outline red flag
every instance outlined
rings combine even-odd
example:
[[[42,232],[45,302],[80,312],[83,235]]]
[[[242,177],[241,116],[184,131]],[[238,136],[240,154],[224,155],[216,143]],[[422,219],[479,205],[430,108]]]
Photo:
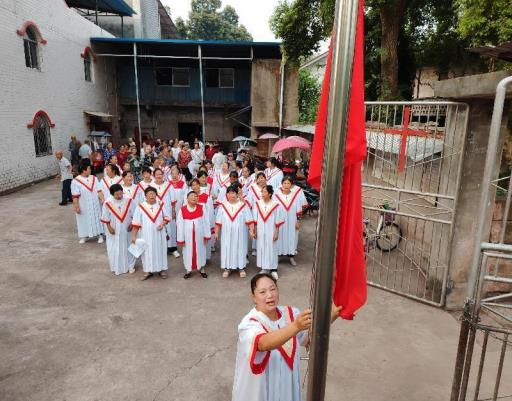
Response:
[[[364,39],[364,27],[363,0],[359,5],[355,43],[355,50],[352,71],[352,77],[345,154],[341,206],[338,229],[338,237],[333,299],[335,304],[342,307],[341,318],[349,320],[353,319],[355,312],[366,302],[367,290],[362,225],[362,195],[361,191],[362,183],[361,171],[362,163],[366,156],[366,142],[364,96],[364,63],[363,59]],[[315,189],[320,190],[322,167],[324,155],[324,146],[331,73],[332,44],[331,40],[322,89],[314,137],[308,181]]]

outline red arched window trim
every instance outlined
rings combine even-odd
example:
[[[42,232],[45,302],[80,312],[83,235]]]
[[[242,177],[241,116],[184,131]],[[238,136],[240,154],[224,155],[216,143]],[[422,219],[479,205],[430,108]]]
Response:
[[[92,57],[93,61],[96,62],[96,56],[91,47],[87,46],[84,50],[82,54],[81,52],[81,57],[84,58],[88,55],[91,57]]]
[[[45,117],[49,123],[51,128],[53,128],[55,127],[55,123],[52,122],[48,114],[43,110],[38,110],[40,111],[37,111],[33,118],[33,120],[29,123],[27,124],[27,128],[33,128],[38,117],[41,116]]]
[[[34,21],[25,21],[21,28],[16,31],[16,32],[19,36],[23,36],[25,35],[28,28],[33,28],[36,32],[38,37],[41,44],[47,44],[47,40],[44,39],[40,30]]]

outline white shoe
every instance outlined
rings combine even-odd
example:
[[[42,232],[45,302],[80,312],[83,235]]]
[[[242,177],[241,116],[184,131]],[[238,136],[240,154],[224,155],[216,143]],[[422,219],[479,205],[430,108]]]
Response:
[[[135,272],[135,268],[130,268],[129,270],[129,274],[134,274]]]
[[[79,243],[80,244],[85,244],[86,240],[85,238],[80,238]]]
[[[177,250],[173,252],[172,253],[175,258],[179,258],[181,256],[180,254]]]
[[[295,257],[290,257],[289,261],[291,265],[295,267],[296,265],[297,267],[297,264],[294,258]]]
[[[277,271],[272,271],[271,273],[272,277],[276,280],[278,280],[279,277]]]
[[[256,256],[257,252],[256,254],[256,250],[252,250],[252,256]]]
[[[97,242],[99,243],[97,244],[101,244],[104,243],[104,239],[102,235],[100,235]]]

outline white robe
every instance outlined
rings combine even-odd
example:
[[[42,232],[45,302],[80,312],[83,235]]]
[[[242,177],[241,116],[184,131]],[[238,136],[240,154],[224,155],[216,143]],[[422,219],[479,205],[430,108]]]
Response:
[[[131,199],[132,199],[133,206],[135,206],[139,203],[141,203],[137,200],[140,199],[139,196],[139,191],[141,191],[140,187],[138,185],[134,184],[133,184],[129,187],[122,184],[121,184],[123,188],[123,192],[125,196]]]
[[[206,261],[206,249],[205,240],[209,241],[211,237],[210,225],[207,214],[203,211],[203,206],[198,204],[193,211],[188,205],[184,205],[179,211],[177,217],[177,244],[184,247],[182,251],[184,266],[187,272],[205,267]]]
[[[278,252],[277,241],[274,241],[274,230],[284,224],[284,212],[282,206],[276,201],[272,199],[267,203],[262,199],[257,201],[253,209],[253,219],[256,223],[257,240],[257,267],[266,270],[275,270],[278,266]]]
[[[225,175],[218,173],[215,177],[213,182],[212,191],[212,196],[216,198],[215,203],[216,206],[225,199],[226,190],[230,185],[229,173]]]
[[[299,232],[296,228],[297,218],[302,214],[303,208],[307,206],[307,201],[301,188],[297,186],[293,186],[288,196],[283,193],[281,188],[277,190],[273,197],[276,200],[280,203],[283,208],[285,218],[284,223],[279,229],[278,250],[278,255],[286,255],[291,256],[295,255],[297,248]]]
[[[248,191],[248,193],[246,197],[246,201],[247,201],[251,208],[251,210],[254,210],[255,205],[257,201],[261,199],[261,194],[262,188],[257,185],[255,181],[249,186]],[[257,244],[256,240],[253,240],[250,242],[252,250],[256,250]]]
[[[248,230],[248,226],[254,222],[249,206],[245,202],[238,201],[234,204],[227,201],[220,203],[217,212],[216,225],[220,227],[222,232],[221,243],[221,269],[243,269],[247,266]]]
[[[156,184],[155,181],[152,185],[157,191],[157,198],[165,204],[166,211],[166,215],[169,216],[170,223],[174,220],[172,217],[172,210],[176,203],[176,197],[173,185],[169,182],[165,181],[161,184]],[[166,227],[167,237],[167,246],[171,248],[176,247],[176,235],[173,231],[173,225],[167,223]]]
[[[202,205],[205,213],[208,217],[209,225],[212,234],[214,232],[215,224],[215,210],[212,198],[208,194],[207,192],[202,192],[198,198],[198,204]],[[215,245],[215,239],[212,235],[206,246],[206,259],[209,260],[211,259],[212,249]]]
[[[183,205],[186,195],[189,191],[189,190],[184,180],[179,179],[176,182],[170,181],[174,191],[174,208],[177,214],[180,209]],[[168,225],[168,227],[170,238],[168,241],[168,246],[172,248],[177,248],[177,228],[176,221],[177,220],[173,219]]]
[[[250,176],[246,178],[242,176],[239,177],[239,182],[242,186],[243,195],[246,196],[248,195],[250,185],[254,182],[254,178],[251,174]]]
[[[105,201],[111,197],[110,191],[110,187],[114,184],[121,184],[122,182],[122,177],[118,176],[113,176],[115,177],[111,178],[106,175],[104,175],[100,182],[100,191],[98,192],[102,192]]]
[[[131,240],[131,234],[128,230],[131,225],[135,204],[131,198],[125,196],[120,201],[113,198],[106,200],[103,206],[101,222],[105,224],[110,224],[116,233],[113,236],[105,226],[107,252],[108,258],[111,271],[118,275],[126,273],[135,265],[135,258],[128,250]]]
[[[99,183],[95,176],[91,175],[86,178],[80,175],[73,179],[71,186],[72,197],[77,198],[81,213],[76,215],[77,227],[78,235],[80,238],[95,237],[103,233],[103,226],[100,220],[101,218],[101,207],[98,195],[100,188]]]
[[[140,181],[137,185],[139,188],[138,192],[137,190],[136,203],[139,204],[145,201],[145,192],[144,194],[145,188],[146,190],[148,186],[153,186],[153,181],[152,179],[150,183],[146,183],[145,181]]]
[[[280,188],[280,187],[284,176],[282,170],[278,168],[275,168],[271,169],[267,168],[266,170],[265,168],[265,175],[267,180],[267,184],[272,186],[275,192],[276,191]]]
[[[266,315],[253,308],[242,320],[238,327],[238,342],[235,373],[232,396],[232,401],[301,401],[300,364],[300,346],[306,344],[308,337],[307,331],[302,331],[278,349],[266,352],[258,351],[259,338],[268,332],[277,330],[284,327],[294,321],[300,313],[298,309],[290,307],[278,306],[279,319],[275,321],[270,320]]]
[[[144,272],[148,272],[153,273],[168,270],[167,253],[167,244],[165,227],[161,230],[157,229],[160,224],[166,224],[171,220],[166,214],[166,209],[164,204],[157,200],[156,204],[150,205],[145,201],[138,205],[135,210],[133,219],[132,226],[139,229],[138,237],[143,239],[148,247],[143,253],[141,257]]]

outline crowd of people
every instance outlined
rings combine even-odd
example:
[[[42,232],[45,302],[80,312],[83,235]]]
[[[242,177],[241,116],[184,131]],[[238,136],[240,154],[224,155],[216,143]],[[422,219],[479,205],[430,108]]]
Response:
[[[221,147],[214,143],[204,144],[197,139],[191,148],[188,143],[176,140],[167,142],[158,140],[151,144],[144,144],[140,150],[132,139],[115,149],[109,142],[103,151],[104,164],[101,169],[95,168],[92,159],[92,150],[87,142],[76,149],[73,136],[69,147],[72,161],[67,160],[61,151],[56,153],[61,172],[62,188],[61,206],[73,202],[80,245],[92,238],[97,238],[98,243],[103,243],[106,237],[108,259],[111,271],[117,275],[135,272],[136,258],[140,257],[144,274],[143,281],[155,275],[167,279],[168,255],[181,258],[187,280],[197,270],[203,279],[208,277],[206,269],[214,251],[220,250],[220,266],[224,279],[234,272],[245,278],[249,256],[256,256],[256,266],[276,279],[280,256],[287,257],[291,266],[296,266],[295,256],[297,252],[301,215],[307,203],[301,188],[295,185],[293,178],[284,175],[276,158],[269,159],[265,165],[254,162],[246,150],[225,155]]]

